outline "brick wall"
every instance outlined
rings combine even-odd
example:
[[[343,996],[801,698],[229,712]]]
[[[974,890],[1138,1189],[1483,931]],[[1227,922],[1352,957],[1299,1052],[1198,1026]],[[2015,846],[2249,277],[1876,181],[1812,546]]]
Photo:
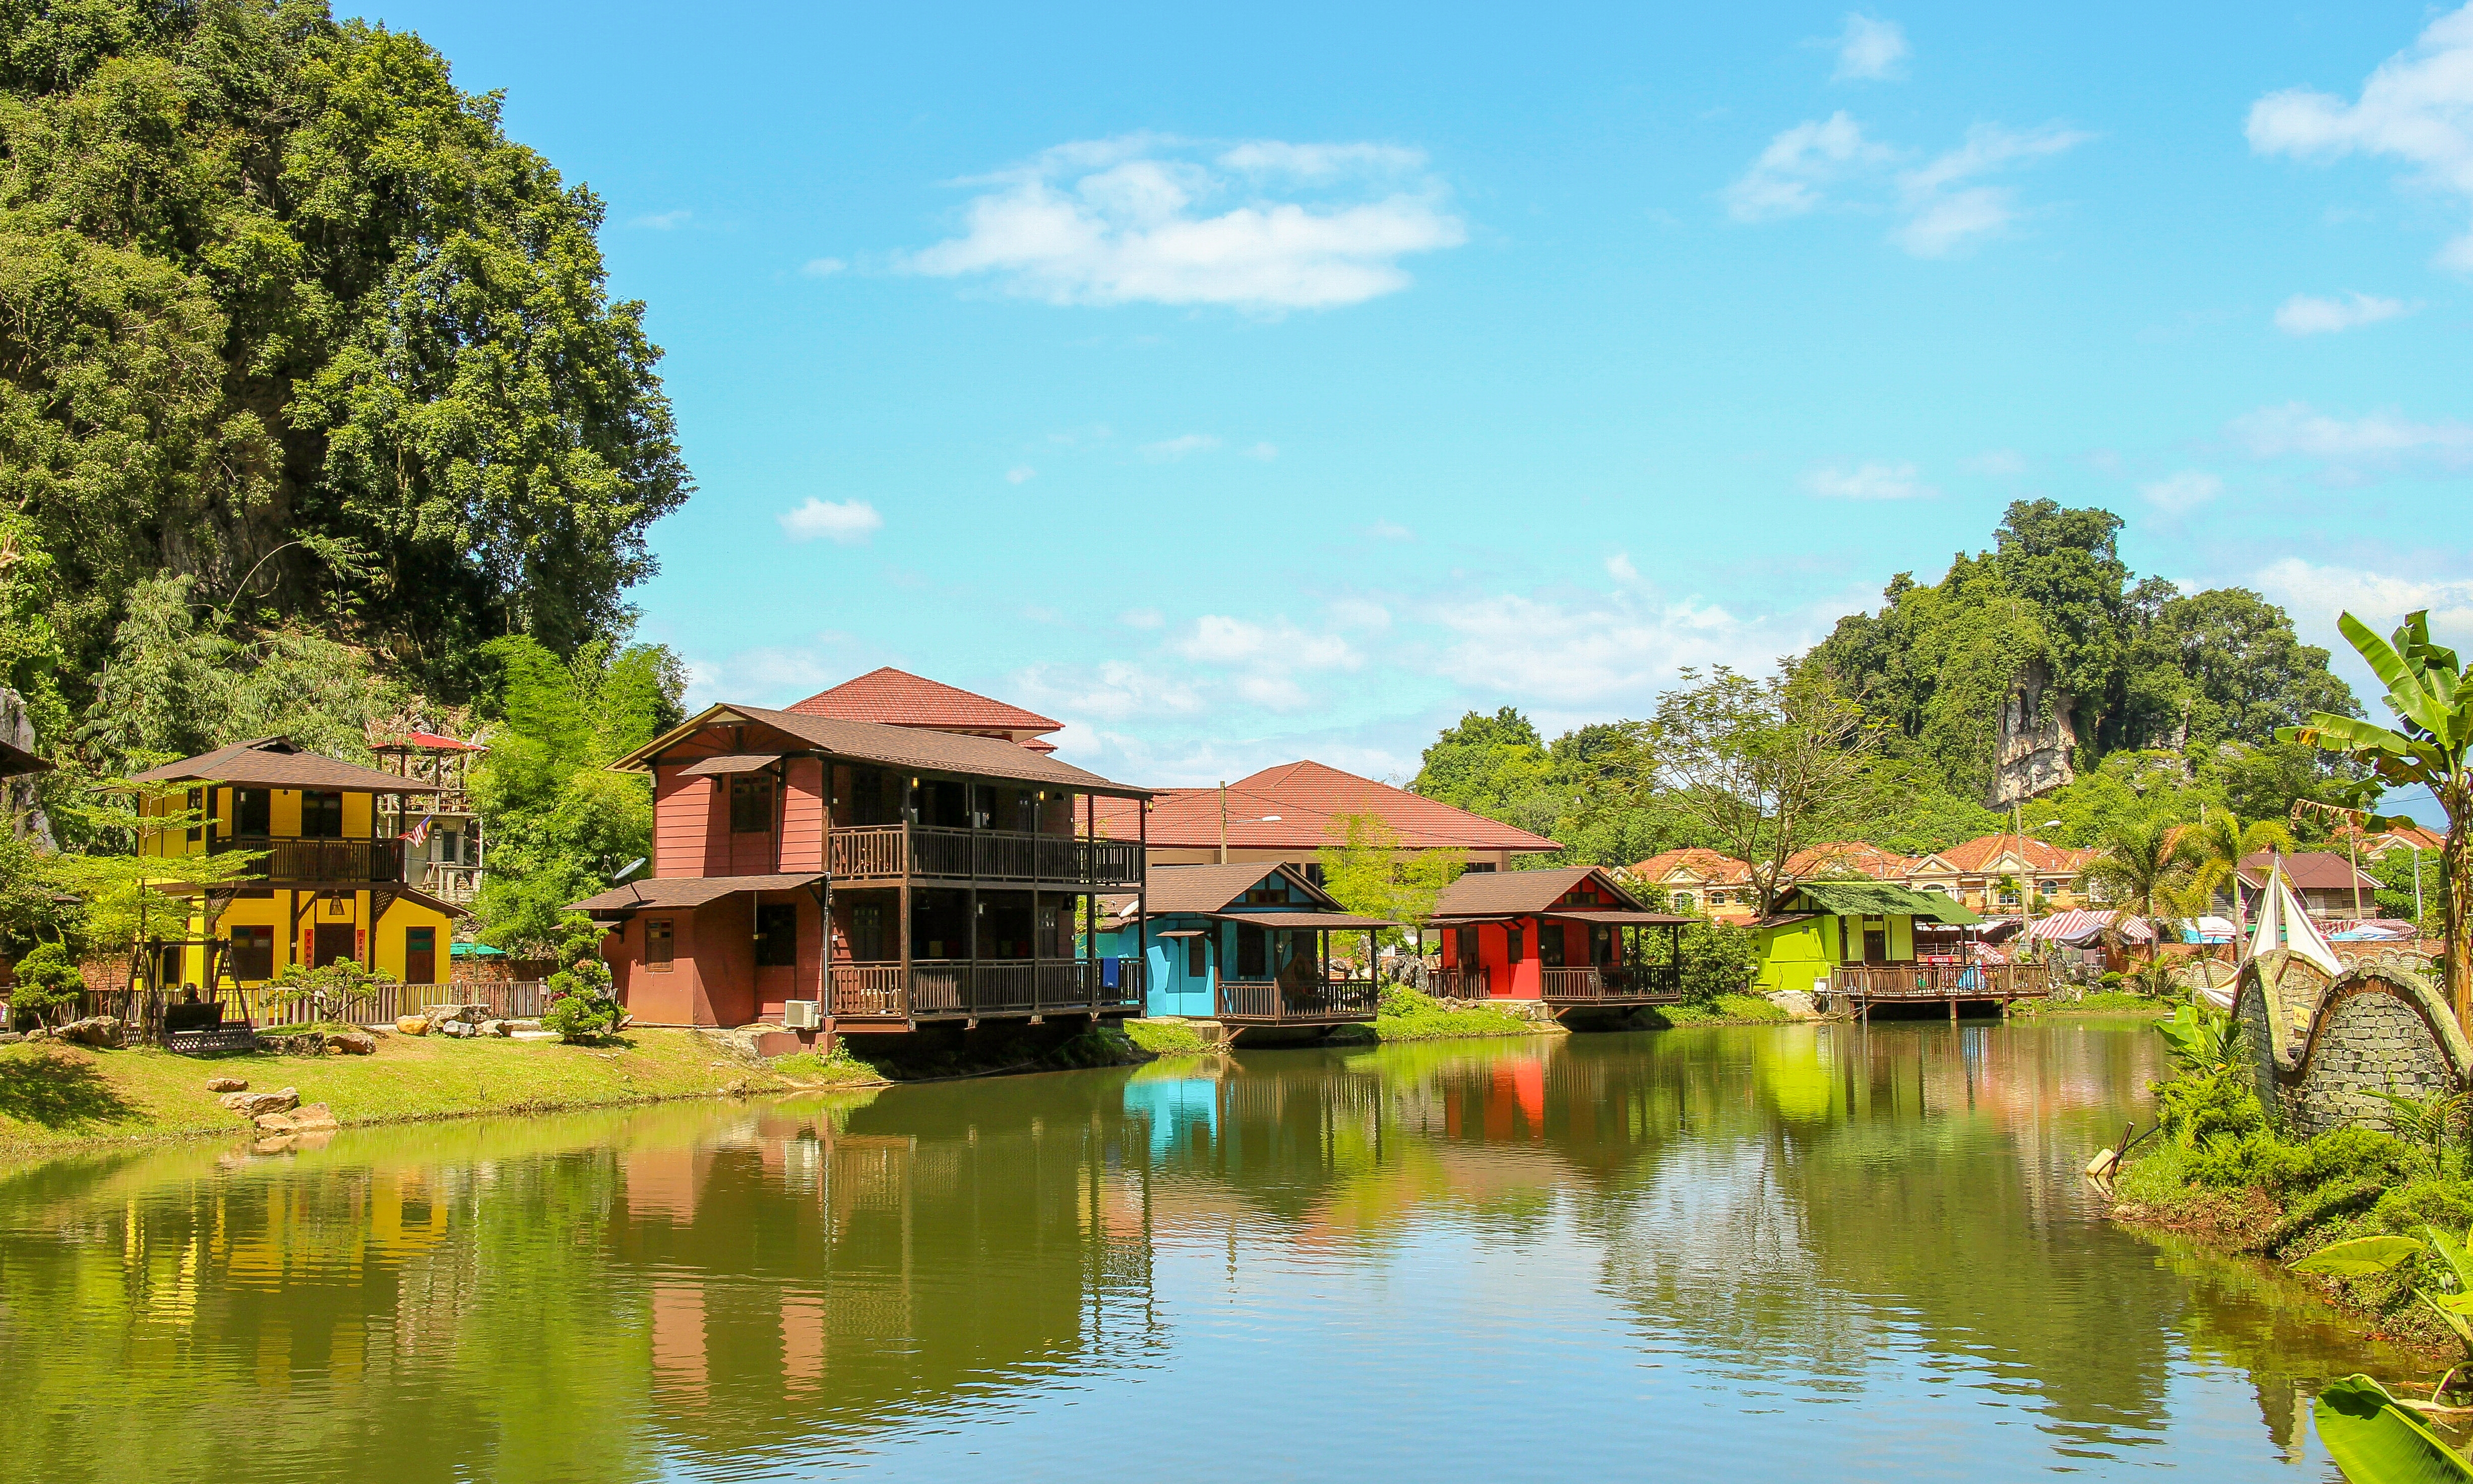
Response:
[[[2262,1102],[2288,1135],[2305,1137],[2355,1123],[2388,1129],[2392,1110],[2372,1092],[2420,1097],[2464,1089],[2473,1076],[2473,1049],[2431,981],[2396,958],[2352,965],[2332,981],[2308,963],[2281,951],[2263,956],[2243,969],[2236,1007],[2249,1067]]]

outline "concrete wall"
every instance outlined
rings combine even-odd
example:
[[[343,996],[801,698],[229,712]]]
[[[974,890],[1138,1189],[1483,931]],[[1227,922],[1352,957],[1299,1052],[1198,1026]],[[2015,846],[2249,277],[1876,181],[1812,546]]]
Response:
[[[2372,1092],[2420,1097],[2463,1090],[2473,1073],[2473,1051],[2434,984],[2399,961],[2356,964],[2332,981],[2308,962],[2280,950],[2256,959],[2242,969],[2235,1007],[2250,1074],[2262,1103],[2281,1129],[2302,1138],[2352,1124],[2389,1128],[2392,1110]]]

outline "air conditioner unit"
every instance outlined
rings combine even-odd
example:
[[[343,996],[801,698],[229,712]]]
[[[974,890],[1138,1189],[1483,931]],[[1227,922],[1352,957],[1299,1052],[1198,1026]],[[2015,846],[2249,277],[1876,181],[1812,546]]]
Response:
[[[784,1003],[782,1023],[784,1028],[794,1030],[815,1030],[821,1028],[823,1017],[821,1002],[817,1000],[789,1000]]]

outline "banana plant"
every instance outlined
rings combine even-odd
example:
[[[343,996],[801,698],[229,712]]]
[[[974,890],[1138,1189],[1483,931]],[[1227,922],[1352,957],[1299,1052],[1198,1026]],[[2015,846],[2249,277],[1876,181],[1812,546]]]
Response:
[[[2366,1236],[2333,1243],[2289,1265],[2291,1272],[2331,1277],[2361,1277],[2389,1271],[2408,1260],[2426,1254],[2437,1258],[2451,1287],[2437,1294],[2416,1284],[2415,1297],[2431,1309],[2459,1340],[2467,1356],[2443,1375],[2432,1394],[2434,1402],[2473,1355],[2473,1256],[2468,1255],[2465,1242],[2473,1242],[2473,1231],[2462,1242],[2436,1227],[2424,1226],[2425,1240],[2397,1234]]]
[[[2473,1469],[2407,1406],[2367,1376],[2355,1375],[2324,1386],[2314,1403],[2313,1419],[2321,1441],[2351,1484],[2459,1484],[2473,1480]]]
[[[2238,1062],[2242,1053],[2239,1024],[2231,1016],[2197,1005],[2184,1003],[2170,1019],[2155,1021],[2157,1031],[2166,1042],[2167,1054],[2180,1072],[2199,1077],[2221,1072]]]
[[[2461,665],[2455,651],[2431,643],[2425,610],[2410,613],[2389,639],[2382,639],[2347,611],[2340,616],[2339,627],[2388,690],[2384,701],[2401,725],[2393,729],[2354,717],[2317,712],[2305,726],[2278,729],[2277,736],[2367,762],[2379,780],[2390,788],[2425,785],[2448,819],[2440,871],[2445,944],[2441,959],[2444,986],[2460,1023],[2473,1028],[2473,843],[2466,838],[2473,815],[2473,674]],[[2391,828],[2408,822],[2399,817],[2371,817],[2361,822],[2364,829]]]

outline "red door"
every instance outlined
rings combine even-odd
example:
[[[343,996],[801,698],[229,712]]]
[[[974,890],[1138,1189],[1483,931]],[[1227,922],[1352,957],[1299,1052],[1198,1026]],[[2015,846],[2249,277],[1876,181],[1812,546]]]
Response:
[[[315,926],[311,968],[317,969],[355,957],[356,927],[351,923],[320,923]]]

